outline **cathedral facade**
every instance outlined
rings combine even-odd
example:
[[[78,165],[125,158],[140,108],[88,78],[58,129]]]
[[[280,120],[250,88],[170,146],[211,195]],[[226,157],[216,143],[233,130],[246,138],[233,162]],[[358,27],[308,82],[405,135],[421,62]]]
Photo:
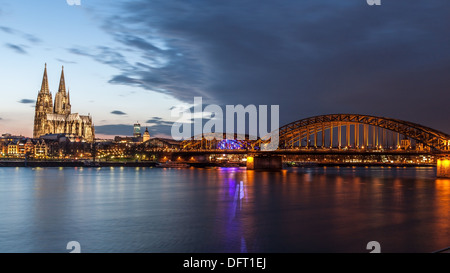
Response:
[[[50,134],[65,134],[74,135],[80,137],[87,142],[94,142],[95,133],[91,115],[80,115],[77,113],[71,113],[70,94],[66,91],[64,75],[64,70],[62,69],[58,92],[56,94],[54,104],[53,103],[52,94],[49,89],[47,74],[47,68],[45,64],[44,73],[41,88],[38,94],[36,102],[34,125],[33,138],[38,138],[43,135]]]

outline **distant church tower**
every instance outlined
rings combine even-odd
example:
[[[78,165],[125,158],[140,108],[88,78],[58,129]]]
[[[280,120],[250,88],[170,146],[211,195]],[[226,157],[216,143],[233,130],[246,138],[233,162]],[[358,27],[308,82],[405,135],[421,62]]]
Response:
[[[47,114],[53,113],[53,108],[52,95],[49,89],[47,73],[47,66],[45,63],[45,68],[42,82],[40,91],[39,91],[36,103],[34,125],[33,138],[38,138],[43,134],[41,133],[48,130],[47,121],[46,123],[47,118]]]
[[[146,129],[143,135],[143,142],[145,142],[149,140],[150,139],[150,135],[147,126]]]

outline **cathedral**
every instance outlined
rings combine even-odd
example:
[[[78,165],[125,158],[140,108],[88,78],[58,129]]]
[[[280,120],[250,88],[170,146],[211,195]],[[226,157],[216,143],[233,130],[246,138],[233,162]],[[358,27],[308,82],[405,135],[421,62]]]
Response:
[[[56,93],[55,97],[54,106],[53,103],[52,94],[49,89],[47,74],[47,67],[45,63],[45,68],[41,88],[38,94],[36,102],[34,125],[33,138],[38,138],[43,135],[50,134],[66,134],[80,137],[87,142],[93,142],[95,134],[91,116],[80,115],[77,113],[71,113],[70,95],[66,90],[64,76],[64,66],[62,69],[58,92]]]

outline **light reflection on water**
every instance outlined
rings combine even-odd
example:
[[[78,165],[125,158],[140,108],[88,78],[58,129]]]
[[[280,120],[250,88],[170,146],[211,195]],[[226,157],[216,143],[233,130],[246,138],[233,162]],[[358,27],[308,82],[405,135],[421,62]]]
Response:
[[[248,171],[242,168],[194,169],[117,168],[0,168],[0,252],[68,252],[65,245],[70,241],[80,241],[82,252],[329,252],[368,252],[365,245],[370,241],[379,241],[382,252],[430,252],[450,246],[450,179],[435,179],[435,168],[293,168],[276,172]]]

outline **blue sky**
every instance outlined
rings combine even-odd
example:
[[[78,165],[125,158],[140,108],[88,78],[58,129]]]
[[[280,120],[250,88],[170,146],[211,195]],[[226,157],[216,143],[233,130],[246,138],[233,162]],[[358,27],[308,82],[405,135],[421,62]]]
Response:
[[[72,111],[93,116],[95,125],[122,124],[131,126],[137,120],[145,127],[147,120],[157,116],[170,120],[170,107],[182,103],[177,99],[171,96],[129,85],[120,85],[108,83],[111,77],[119,72],[117,68],[100,62],[90,57],[72,53],[77,49],[89,51],[105,45],[121,47],[102,27],[103,22],[97,18],[97,11],[96,7],[110,5],[110,1],[82,1],[82,6],[70,6],[64,1],[0,1],[0,48],[2,63],[0,67],[2,94],[0,113],[0,133],[11,133],[31,136],[34,116],[34,102],[41,84],[45,63],[47,63],[50,89],[54,96],[57,91],[62,66],[64,66],[66,85],[71,94]],[[124,47],[122,54],[131,59],[136,57]],[[112,135],[121,135],[127,132],[119,130]],[[98,9],[98,13],[109,12],[105,9]]]
[[[62,65],[64,65],[66,84],[71,93],[72,111],[93,116],[98,136],[131,135],[133,122],[139,121],[143,126],[148,125],[152,135],[170,133],[170,109],[179,104],[190,106],[195,96],[202,96],[204,104],[213,103],[221,105],[280,105],[280,125],[315,115],[338,113],[355,113],[397,118],[421,124],[450,133],[448,102],[450,98],[450,78],[448,74],[450,67],[450,0],[411,1],[405,0],[383,1],[381,6],[368,6],[365,0],[191,0],[135,0],[131,1],[81,0],[81,6],[69,6],[65,0],[17,1],[0,0],[0,83],[2,98],[0,102],[0,133],[11,133],[31,136],[34,114],[34,101],[41,83],[44,63],[47,63],[50,88],[54,95],[57,90]]]

